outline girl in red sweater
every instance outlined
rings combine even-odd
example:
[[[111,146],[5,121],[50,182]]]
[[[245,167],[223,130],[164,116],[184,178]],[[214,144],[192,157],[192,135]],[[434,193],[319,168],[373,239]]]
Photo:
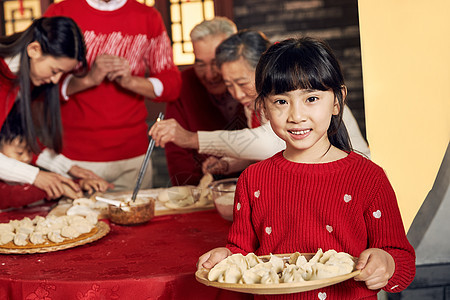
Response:
[[[275,133],[286,142],[286,149],[270,158],[250,166],[241,175],[237,185],[234,208],[234,221],[230,230],[226,247],[213,249],[199,258],[198,266],[209,269],[231,254],[253,252],[259,255],[296,252],[313,253],[321,248],[325,251],[331,249],[348,253],[358,258],[356,268],[361,270],[360,275],[339,284],[297,294],[254,296],[269,299],[377,299],[377,293],[381,288],[388,292],[398,292],[406,288],[413,280],[415,273],[415,252],[406,237],[394,192],[382,168],[352,151],[347,132],[341,121],[347,91],[339,64],[331,50],[325,43],[311,38],[287,39],[271,46],[259,61],[256,71],[257,104],[261,106]]]

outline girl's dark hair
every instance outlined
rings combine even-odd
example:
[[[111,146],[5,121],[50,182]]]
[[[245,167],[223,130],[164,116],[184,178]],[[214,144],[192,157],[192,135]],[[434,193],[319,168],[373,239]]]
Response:
[[[300,89],[309,89],[325,91],[332,90],[335,97],[338,101],[340,109],[338,115],[333,115],[327,132],[329,140],[333,146],[345,151],[351,151],[352,149],[348,133],[342,121],[342,116],[345,100],[341,90],[345,87],[343,75],[339,64],[331,49],[325,42],[308,37],[288,39],[273,45],[262,55],[256,68],[255,81],[258,94],[257,105],[263,105],[264,99],[271,95],[279,94]]]
[[[60,113],[59,89],[57,84],[48,83],[35,88],[31,91],[29,72],[30,68],[27,46],[35,41],[40,44],[43,54],[57,58],[64,57],[76,59],[80,63],[78,68],[83,74],[87,70],[86,51],[82,32],[73,20],[67,17],[44,17],[35,20],[25,31],[5,37],[0,37],[0,57],[6,57],[20,55],[20,64],[17,81],[19,88],[18,100],[20,107],[20,111],[25,138],[32,151],[36,153],[40,151],[37,141],[38,136],[44,145],[59,153],[62,148],[62,127]],[[35,101],[38,97],[40,101]]]
[[[244,58],[251,68],[255,69],[260,58],[263,52],[267,50],[271,44],[270,42],[262,32],[251,30],[242,30],[237,33],[232,35],[223,41],[216,49],[215,55],[216,65],[220,68],[223,63],[237,61],[240,57]]]
[[[18,137],[21,143],[24,139],[24,131],[22,125],[21,117],[16,103],[8,115],[0,131],[0,149],[6,144],[10,143]]]

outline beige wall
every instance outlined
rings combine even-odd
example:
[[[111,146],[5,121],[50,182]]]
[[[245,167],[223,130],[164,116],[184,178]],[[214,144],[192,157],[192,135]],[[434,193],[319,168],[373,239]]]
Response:
[[[396,192],[405,227],[409,228],[417,212],[433,184],[449,141],[450,129],[450,0],[433,0],[429,1],[417,0],[359,0],[359,10],[367,133],[373,160],[384,168]]]

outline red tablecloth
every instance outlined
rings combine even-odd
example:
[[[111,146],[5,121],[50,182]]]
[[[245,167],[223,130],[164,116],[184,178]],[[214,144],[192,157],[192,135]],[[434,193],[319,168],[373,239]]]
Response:
[[[252,299],[251,295],[234,293],[202,285],[195,280],[196,262],[199,256],[208,250],[225,244],[227,232],[231,223],[222,219],[215,210],[185,214],[156,217],[147,224],[138,226],[121,226],[110,224],[111,230],[109,234],[96,242],[65,250],[40,254],[24,254],[20,255],[0,254],[0,299],[43,299],[47,300],[116,299],[148,300],[157,299]],[[39,207],[29,211],[0,212],[0,223],[13,219],[20,219],[26,216],[45,215],[47,210]]]

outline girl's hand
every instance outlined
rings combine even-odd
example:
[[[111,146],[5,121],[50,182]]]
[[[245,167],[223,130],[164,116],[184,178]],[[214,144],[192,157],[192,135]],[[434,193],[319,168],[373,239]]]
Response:
[[[92,193],[93,191],[100,192],[105,192],[110,188],[114,188],[114,185],[102,179],[81,179],[79,183],[80,183],[81,188],[89,193]]]
[[[227,161],[225,161],[213,156],[210,156],[203,162],[202,167],[202,172],[205,174],[209,173],[214,174],[225,174],[228,170],[229,166]]]
[[[392,276],[395,270],[395,264],[394,260],[390,254],[385,251],[381,249],[375,248],[371,248],[363,251],[360,255],[356,265],[356,269],[361,270],[360,274],[354,278],[357,281],[364,281],[368,289],[375,290],[380,289],[387,285],[388,281]]]
[[[67,184],[70,188],[76,192],[80,192],[81,190],[79,186],[75,182],[70,179],[58,174],[50,172],[43,171],[39,171],[39,172],[33,184],[37,187],[43,190],[47,193],[48,199],[55,199],[60,197],[64,194],[65,190],[64,184]]]
[[[198,270],[202,268],[210,269],[216,265],[218,263],[229,256],[233,254],[231,252],[228,248],[224,247],[220,247],[211,250],[201,256],[200,257],[197,263],[197,268]]]
[[[83,168],[76,165],[73,165],[68,172],[68,174],[72,176],[72,177],[84,179],[99,179],[103,180],[103,179],[90,170],[86,169]]]
[[[71,199],[77,199],[83,197],[83,193],[80,191],[77,192],[74,190],[68,185],[64,183],[65,184],[62,184],[64,191],[62,196],[64,196]]]
[[[178,147],[184,148],[199,149],[198,138],[197,133],[186,130],[174,119],[170,119],[157,122],[150,128],[149,134],[155,141],[156,146],[164,147],[169,142],[174,142]]]

